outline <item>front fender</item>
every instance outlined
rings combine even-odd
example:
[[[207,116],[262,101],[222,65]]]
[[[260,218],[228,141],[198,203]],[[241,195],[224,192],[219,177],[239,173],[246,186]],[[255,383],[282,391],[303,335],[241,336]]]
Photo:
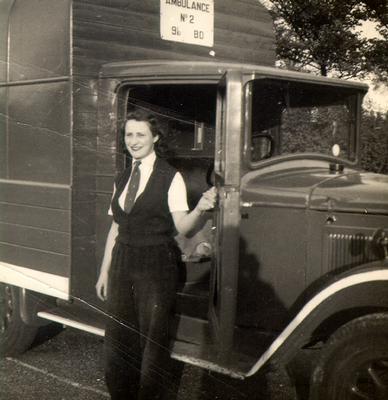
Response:
[[[386,261],[367,264],[339,277],[333,282],[318,292],[308,301],[287,326],[277,337],[246,374],[247,377],[255,374],[266,362],[275,357],[278,361],[288,362],[295,356],[301,348],[311,342],[314,337],[331,333],[344,323],[359,316],[376,312],[388,312],[388,259]]]

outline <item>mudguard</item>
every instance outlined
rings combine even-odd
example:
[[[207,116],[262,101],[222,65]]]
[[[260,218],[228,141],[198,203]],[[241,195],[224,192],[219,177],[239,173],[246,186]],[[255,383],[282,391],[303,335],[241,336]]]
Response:
[[[388,312],[388,259],[382,261],[365,264],[358,267],[336,277],[313,295],[299,311],[293,319],[262,355],[245,376],[250,376],[256,373],[262,366],[275,357],[277,361],[287,363],[295,357],[300,349],[309,344],[324,339],[345,323],[357,317],[377,312]]]
[[[37,313],[48,308],[55,307],[56,303],[54,298],[32,291],[28,290],[24,288],[19,288],[19,308],[20,316],[23,322],[28,325],[33,326],[43,326],[48,324],[48,321],[38,317]]]

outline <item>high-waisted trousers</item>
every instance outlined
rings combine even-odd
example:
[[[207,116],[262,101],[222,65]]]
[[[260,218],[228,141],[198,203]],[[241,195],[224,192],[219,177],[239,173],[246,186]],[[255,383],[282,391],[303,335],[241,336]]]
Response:
[[[116,242],[112,255],[112,261],[109,273],[107,308],[109,316],[106,326],[105,337],[105,378],[108,389],[113,400],[152,400],[170,398],[168,391],[177,389],[170,386],[171,378],[171,363],[169,351],[169,324],[175,300],[178,272],[177,267],[179,254],[174,244],[169,243],[153,246],[136,247]]]

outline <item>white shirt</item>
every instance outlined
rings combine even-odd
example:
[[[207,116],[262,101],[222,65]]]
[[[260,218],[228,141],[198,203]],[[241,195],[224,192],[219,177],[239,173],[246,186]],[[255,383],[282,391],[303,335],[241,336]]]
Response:
[[[168,204],[170,213],[178,211],[188,211],[187,195],[186,186],[182,176],[178,171],[172,181],[168,193]],[[139,195],[144,191],[153,170],[156,158],[155,151],[142,159],[139,167],[140,171],[140,178],[139,187],[135,198],[135,202]],[[129,178],[118,200],[120,207],[124,210],[124,205],[130,179]],[[113,215],[111,208],[109,208],[108,214]],[[114,187],[113,197],[116,189],[114,185]],[[132,164],[136,161],[137,160],[133,160]]]

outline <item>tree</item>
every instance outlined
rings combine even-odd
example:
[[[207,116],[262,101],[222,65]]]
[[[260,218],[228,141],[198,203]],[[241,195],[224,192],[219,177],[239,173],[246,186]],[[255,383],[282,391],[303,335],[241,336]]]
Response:
[[[372,111],[363,110],[361,126],[361,146],[360,157],[361,155],[360,163],[363,168],[369,171],[388,174],[388,113],[384,114],[370,112]]]
[[[367,52],[366,57],[368,61],[368,69],[376,74],[381,81],[388,83],[388,2],[381,0],[365,0],[366,12],[367,17],[372,20],[377,24],[377,30],[380,35],[380,38],[370,39],[371,44],[370,48]]]
[[[364,0],[364,3],[367,9],[367,13],[368,17],[376,20],[381,26],[382,27],[388,28],[388,3],[384,0]]]
[[[277,41],[277,54],[280,60],[289,68],[300,70],[312,70],[322,75],[330,75],[342,78],[362,78],[373,74],[379,82],[388,83],[388,0],[272,0],[271,12],[273,16]],[[361,166],[367,170],[377,172],[388,173],[388,114],[376,114],[370,111],[363,110],[361,133]],[[373,21],[380,36],[375,38],[362,38],[359,28],[366,21]]]
[[[322,75],[326,76],[330,73],[335,76],[344,78],[357,77],[363,77],[371,71],[375,71],[383,77],[383,72],[387,67],[387,45],[385,40],[363,38],[357,29],[364,21],[372,19],[378,23],[380,33],[387,34],[387,9],[386,0],[367,0],[363,1],[355,0],[273,0],[271,11],[274,20],[277,39],[277,49],[278,57],[286,62],[288,67],[293,67],[297,69],[312,68],[317,70]]]

